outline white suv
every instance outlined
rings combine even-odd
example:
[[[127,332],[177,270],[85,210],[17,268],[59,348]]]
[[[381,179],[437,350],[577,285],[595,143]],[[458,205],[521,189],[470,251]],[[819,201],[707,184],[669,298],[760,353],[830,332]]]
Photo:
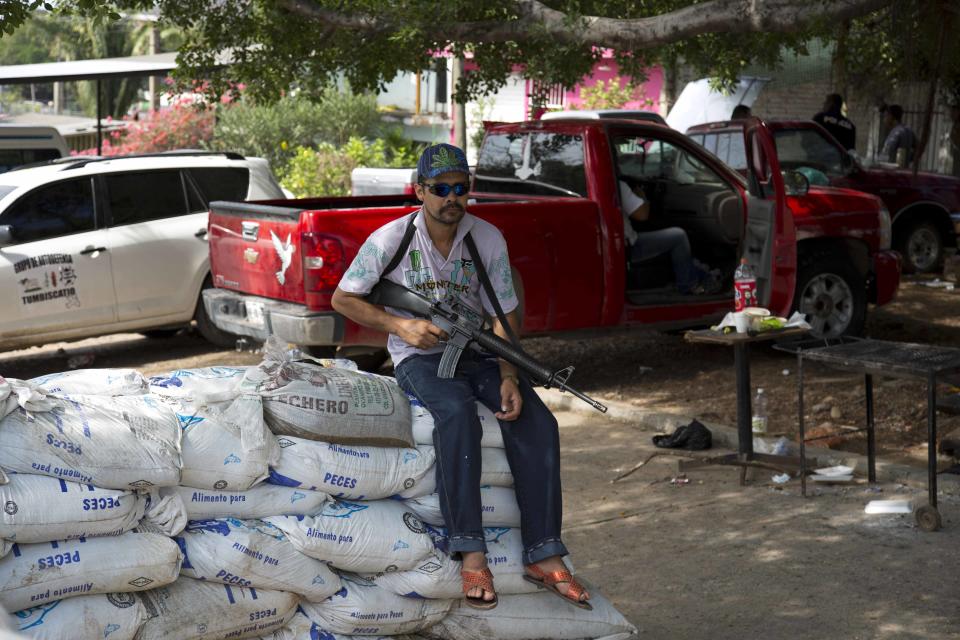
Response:
[[[243,157],[233,153],[171,152],[160,154],[106,158],[75,157],[0,174],[0,301],[0,349],[9,349],[125,331],[135,331],[158,337],[196,321],[199,334],[219,346],[232,346],[236,338],[217,329],[206,317],[200,291],[210,285],[206,214],[210,200],[238,201],[284,197],[265,159]]]

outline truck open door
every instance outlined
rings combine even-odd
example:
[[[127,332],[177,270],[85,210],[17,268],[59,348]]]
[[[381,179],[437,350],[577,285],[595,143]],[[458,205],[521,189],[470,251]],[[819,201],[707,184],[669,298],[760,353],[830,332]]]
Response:
[[[741,246],[741,254],[756,271],[759,302],[778,316],[788,316],[793,302],[797,267],[796,234],[793,218],[786,204],[786,191],[777,156],[773,135],[762,121],[752,117],[744,127],[748,187],[746,224]]]

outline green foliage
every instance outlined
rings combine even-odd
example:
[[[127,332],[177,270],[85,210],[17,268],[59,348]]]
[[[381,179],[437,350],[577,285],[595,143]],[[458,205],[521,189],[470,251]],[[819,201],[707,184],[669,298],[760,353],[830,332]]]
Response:
[[[581,103],[579,108],[587,110],[606,109],[620,109],[627,103],[637,99],[641,86],[633,82],[621,83],[621,79],[618,75],[605,82],[601,80],[590,86],[580,88]],[[647,98],[647,103],[653,102]]]
[[[202,0],[159,0],[163,18],[190,29],[190,37],[180,52],[181,80],[189,85],[202,69],[210,80],[205,89],[215,94],[235,92],[238,80],[259,100],[274,100],[291,86],[311,95],[339,77],[345,77],[356,90],[367,91],[382,87],[400,72],[411,72],[431,67],[433,51],[446,49],[460,57],[469,52],[476,67],[456,86],[458,100],[488,95],[500,88],[514,69],[521,67],[525,76],[535,81],[534,101],[552,85],[571,87],[591,71],[606,45],[577,37],[587,26],[586,16],[597,15],[614,19],[651,18],[692,5],[691,0],[549,0],[540,4],[565,13],[565,26],[574,37],[561,40],[537,22],[517,30],[515,39],[505,42],[487,38],[488,27],[462,28],[457,35],[446,35],[462,25],[515,25],[529,5],[512,0],[451,0],[441,3],[424,0],[356,0],[347,4],[338,0],[310,0],[278,2],[274,0],[223,0],[213,4]],[[814,31],[813,26],[775,34],[708,34],[665,46],[645,49],[640,41],[635,51],[616,51],[620,72],[640,80],[646,67],[668,60],[682,59],[704,75],[718,75],[730,82],[748,62],[777,63],[783,50],[799,51]],[[235,60],[231,67],[215,66],[218,54],[229,49]],[[354,23],[337,25],[328,18],[331,13]]]
[[[846,68],[850,85],[867,94],[873,94],[878,102],[882,101],[886,93],[902,82],[930,80],[937,65],[938,46],[941,29],[945,30],[942,75],[945,79],[941,89],[949,102],[954,92],[960,92],[960,44],[955,35],[955,29],[960,18],[952,10],[940,9],[939,3],[926,1],[913,2],[897,2],[863,18],[852,21],[847,39]]]
[[[388,139],[382,138],[370,141],[354,136],[339,148],[325,142],[311,148],[300,146],[294,149],[290,160],[282,170],[280,183],[298,197],[327,196],[341,196],[350,194],[352,169],[359,167],[388,167],[399,168],[415,166],[420,151],[409,140],[392,147]]]
[[[280,184],[298,197],[325,196],[344,196],[350,193],[350,177],[352,169],[356,166],[350,158],[328,143],[323,143],[315,149],[301,146],[296,148],[291,159],[284,169]]]
[[[150,35],[155,26],[152,22],[127,19],[107,21],[111,13],[90,13],[85,17],[40,12],[11,35],[0,38],[0,65],[37,63],[145,54],[149,52]],[[147,85],[146,78],[123,78],[102,80],[102,108],[104,115],[121,118],[138,98],[138,91]],[[91,116],[96,114],[96,85],[92,80],[65,83],[66,101],[72,108]],[[160,48],[165,51],[176,47],[182,38],[178,29],[160,28]],[[33,91],[40,100],[52,100],[52,83],[37,86],[21,85],[20,92],[23,97],[29,97]]]
[[[212,147],[218,150],[236,151],[245,155],[254,155],[268,158],[274,167],[282,167],[294,156],[298,147],[314,147],[324,143],[339,147],[353,136],[374,137],[380,124],[374,96],[354,94],[331,87],[319,92],[320,98],[316,103],[304,97],[285,97],[273,103],[259,103],[252,99],[245,99],[220,107]]]
[[[620,73],[640,82],[644,69],[660,63],[672,67],[681,62],[699,75],[715,77],[719,85],[729,85],[748,64],[777,68],[786,54],[802,54],[811,38],[837,38],[836,7],[865,16],[854,21],[850,39],[851,85],[859,78],[876,82],[923,77],[935,67],[931,53],[940,25],[953,14],[952,4],[933,0],[887,0],[875,14],[865,13],[879,4],[870,0],[846,0],[842,3],[781,0],[755,3],[684,0],[544,0],[535,3],[516,0],[448,0],[442,3],[425,0],[163,0],[0,0],[0,27],[8,34],[42,4],[54,12],[86,16],[97,26],[116,18],[120,11],[159,9],[162,23],[179,27],[188,35],[179,51],[179,88],[194,88],[203,77],[202,90],[214,96],[244,92],[261,103],[276,101],[293,90],[316,99],[332,83],[344,78],[359,92],[375,91],[401,73],[430,68],[434,52],[444,50],[461,57],[469,52],[476,67],[455,87],[458,101],[494,93],[517,67],[534,83],[533,100],[542,102],[548,88],[558,84],[570,88],[591,71],[605,48],[613,47]],[[710,33],[683,38],[676,34],[668,44],[623,40],[627,20],[645,20],[650,25],[674,12],[700,8],[717,13]],[[948,73],[960,70],[955,29],[949,31]],[[770,23],[778,31],[738,32],[736,25]],[[600,35],[587,37],[587,30],[596,26],[596,16],[615,22]],[[342,145],[357,128],[347,123],[339,135],[323,137]],[[661,35],[675,32],[682,19],[656,30]],[[530,18],[530,11],[558,12],[562,15]],[[228,50],[233,63],[219,64]],[[550,29],[551,19],[563,36]],[[760,12],[748,17],[747,7]]]

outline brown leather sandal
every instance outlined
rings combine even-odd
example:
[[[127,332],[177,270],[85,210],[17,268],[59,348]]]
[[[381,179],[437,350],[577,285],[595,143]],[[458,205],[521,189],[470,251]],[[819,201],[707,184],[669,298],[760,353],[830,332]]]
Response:
[[[573,605],[586,610],[593,610],[592,605],[586,600],[581,600],[586,594],[585,588],[566,570],[547,573],[543,571],[536,565],[526,565],[523,578],[527,581],[549,590],[566,601]],[[567,593],[561,592],[556,585],[563,582],[568,583]]]
[[[487,610],[492,609],[497,606],[498,600],[493,583],[493,576],[488,567],[480,571],[461,570],[461,577],[463,582],[462,587],[465,603],[469,606],[476,609]],[[466,595],[470,590],[478,587],[483,590],[493,594],[493,600],[483,600],[482,593],[480,597],[471,597]]]

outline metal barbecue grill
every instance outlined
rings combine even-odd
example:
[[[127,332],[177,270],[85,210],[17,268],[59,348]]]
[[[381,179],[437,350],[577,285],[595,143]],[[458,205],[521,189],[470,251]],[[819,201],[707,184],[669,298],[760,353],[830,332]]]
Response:
[[[856,340],[832,345],[805,349],[799,344],[796,350],[798,358],[798,401],[802,491],[806,496],[805,433],[803,401],[803,364],[805,360],[823,363],[833,368],[863,373],[865,382],[868,461],[868,478],[870,482],[876,482],[874,412],[873,407],[873,375],[902,379],[926,380],[927,384],[928,470],[928,504],[915,510],[918,526],[931,532],[940,528],[941,520],[937,507],[936,412],[937,403],[936,390],[937,378],[960,373],[960,349],[930,345],[872,340]]]

